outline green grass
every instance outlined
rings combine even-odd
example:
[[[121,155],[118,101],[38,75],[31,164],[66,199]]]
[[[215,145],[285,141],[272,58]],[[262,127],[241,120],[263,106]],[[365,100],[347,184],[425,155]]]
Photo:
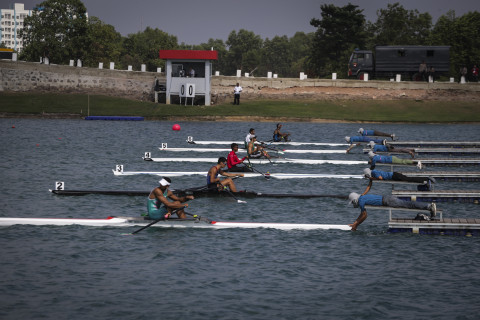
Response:
[[[259,121],[265,118],[290,118],[294,120],[307,120],[320,119],[344,121],[403,122],[480,122],[480,103],[471,101],[425,101],[403,100],[337,100],[313,101],[299,100],[295,101],[281,100],[262,100],[252,101],[244,100],[240,106],[234,106],[230,102],[214,106],[168,105],[151,103],[98,95],[65,94],[9,93],[1,92],[0,97],[0,112],[18,114],[33,114],[52,113],[75,114],[79,116],[94,115],[143,116],[149,119],[185,118],[204,117],[252,116],[257,117]]]

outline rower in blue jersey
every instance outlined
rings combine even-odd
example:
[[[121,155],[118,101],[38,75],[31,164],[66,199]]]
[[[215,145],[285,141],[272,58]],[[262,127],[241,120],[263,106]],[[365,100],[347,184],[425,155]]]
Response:
[[[273,133],[273,142],[280,142],[284,141],[285,142],[289,141],[289,139],[290,133],[283,133],[280,131],[282,127],[282,123],[278,123]]]
[[[414,149],[402,148],[397,148],[389,144],[384,140],[382,144],[376,144],[375,142],[371,141],[367,144],[372,150],[375,153],[380,152],[401,153],[408,153],[413,159],[415,156],[415,151]]]
[[[224,157],[220,157],[218,160],[216,165],[210,168],[207,174],[207,181],[206,179],[208,189],[214,191],[221,191],[227,187],[233,192],[237,192],[235,184],[230,177],[236,177],[234,176],[243,177],[245,174],[237,173],[230,173],[222,170],[227,164],[227,159]],[[229,178],[221,180],[218,176],[219,175],[225,176]]]
[[[172,180],[167,177],[163,177],[159,182],[159,186],[152,190],[148,197],[147,206],[148,216],[152,219],[158,220],[163,218],[167,219],[172,215],[173,210],[177,209],[176,213],[179,218],[184,219],[186,216],[183,208],[189,207],[186,201],[195,199],[190,195],[182,197],[178,197],[173,194],[169,189]],[[174,201],[169,201],[168,198],[172,200]]]
[[[376,130],[366,129],[360,128],[358,131],[359,134],[363,136],[380,136],[389,137],[393,140],[395,140],[395,135],[393,132],[392,134],[381,132]]]
[[[367,213],[365,205],[378,206],[392,207],[397,208],[403,208],[425,210],[429,210],[431,214],[431,217],[435,217],[436,213],[436,203],[429,203],[413,201],[406,201],[390,195],[386,195],[384,196],[380,195],[366,194],[360,195],[356,193],[352,192],[349,196],[349,204],[351,203],[356,208],[360,208],[361,212],[357,219],[353,223],[348,225],[353,229],[350,230],[355,231],[358,227],[367,217]]]
[[[347,143],[350,143],[350,146],[347,148],[346,153],[347,153],[356,146],[358,146],[362,144],[363,143],[369,143],[371,140],[372,142],[381,144],[385,140],[377,138],[366,136],[355,136],[349,137],[351,136],[346,136],[345,139]]]
[[[375,168],[376,163],[388,164],[407,165],[416,165],[418,169],[422,169],[423,165],[422,167],[421,161],[417,160],[404,159],[394,156],[377,155],[371,151],[368,154],[370,158],[371,169]]]
[[[422,191],[427,191],[431,189],[431,184],[435,183],[435,179],[430,177],[410,177],[403,174],[399,172],[388,172],[379,170],[366,168],[364,170],[364,174],[365,178],[370,179],[369,184],[366,189],[364,193],[365,194],[369,192],[371,187],[374,180],[389,180],[396,181],[411,182],[423,185],[417,187],[422,187]]]

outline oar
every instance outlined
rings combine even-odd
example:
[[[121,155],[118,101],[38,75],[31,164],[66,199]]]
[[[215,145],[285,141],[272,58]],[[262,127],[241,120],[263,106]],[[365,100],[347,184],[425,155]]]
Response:
[[[131,235],[135,234],[155,224],[159,222],[160,221],[165,220],[165,217],[162,217],[162,218],[155,220],[147,225],[131,233]],[[176,209],[172,211],[172,214],[176,212],[182,208],[178,208],[180,209]]]
[[[224,191],[225,191],[234,199],[239,203],[247,203],[246,201],[240,200],[237,198],[235,196],[227,187],[224,187]]]
[[[195,218],[197,218],[202,221],[204,221],[208,223],[212,223],[212,221],[206,218],[199,216],[195,214],[187,213],[189,212],[183,212],[187,215],[191,216]]]

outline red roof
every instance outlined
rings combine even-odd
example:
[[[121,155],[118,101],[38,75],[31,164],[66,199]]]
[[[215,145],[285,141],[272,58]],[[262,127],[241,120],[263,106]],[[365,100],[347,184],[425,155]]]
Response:
[[[218,60],[218,55],[217,51],[201,50],[159,50],[159,58],[162,59],[190,60]]]

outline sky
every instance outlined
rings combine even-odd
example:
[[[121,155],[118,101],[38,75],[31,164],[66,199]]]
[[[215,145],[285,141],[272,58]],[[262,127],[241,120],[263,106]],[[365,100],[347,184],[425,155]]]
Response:
[[[329,1],[309,0],[157,0],[82,0],[87,9],[89,16],[96,16],[103,22],[114,26],[116,31],[124,36],[142,31],[147,27],[157,28],[177,37],[179,44],[196,45],[208,42],[209,38],[227,40],[231,31],[238,31],[242,29],[251,31],[263,39],[286,35],[290,39],[298,30],[306,33],[316,31],[309,23],[312,18],[320,19],[320,4],[332,4],[341,7],[351,3],[362,9],[367,20],[374,22],[377,17],[377,10],[387,8],[387,4],[398,2],[407,10],[417,9],[420,13],[430,12],[434,24],[440,16],[454,9],[458,17],[470,11],[480,11],[480,0],[402,0],[390,1],[368,0],[333,0]],[[25,9],[31,9],[43,1],[37,0],[0,0],[0,8],[9,8],[12,3],[25,3]]]

